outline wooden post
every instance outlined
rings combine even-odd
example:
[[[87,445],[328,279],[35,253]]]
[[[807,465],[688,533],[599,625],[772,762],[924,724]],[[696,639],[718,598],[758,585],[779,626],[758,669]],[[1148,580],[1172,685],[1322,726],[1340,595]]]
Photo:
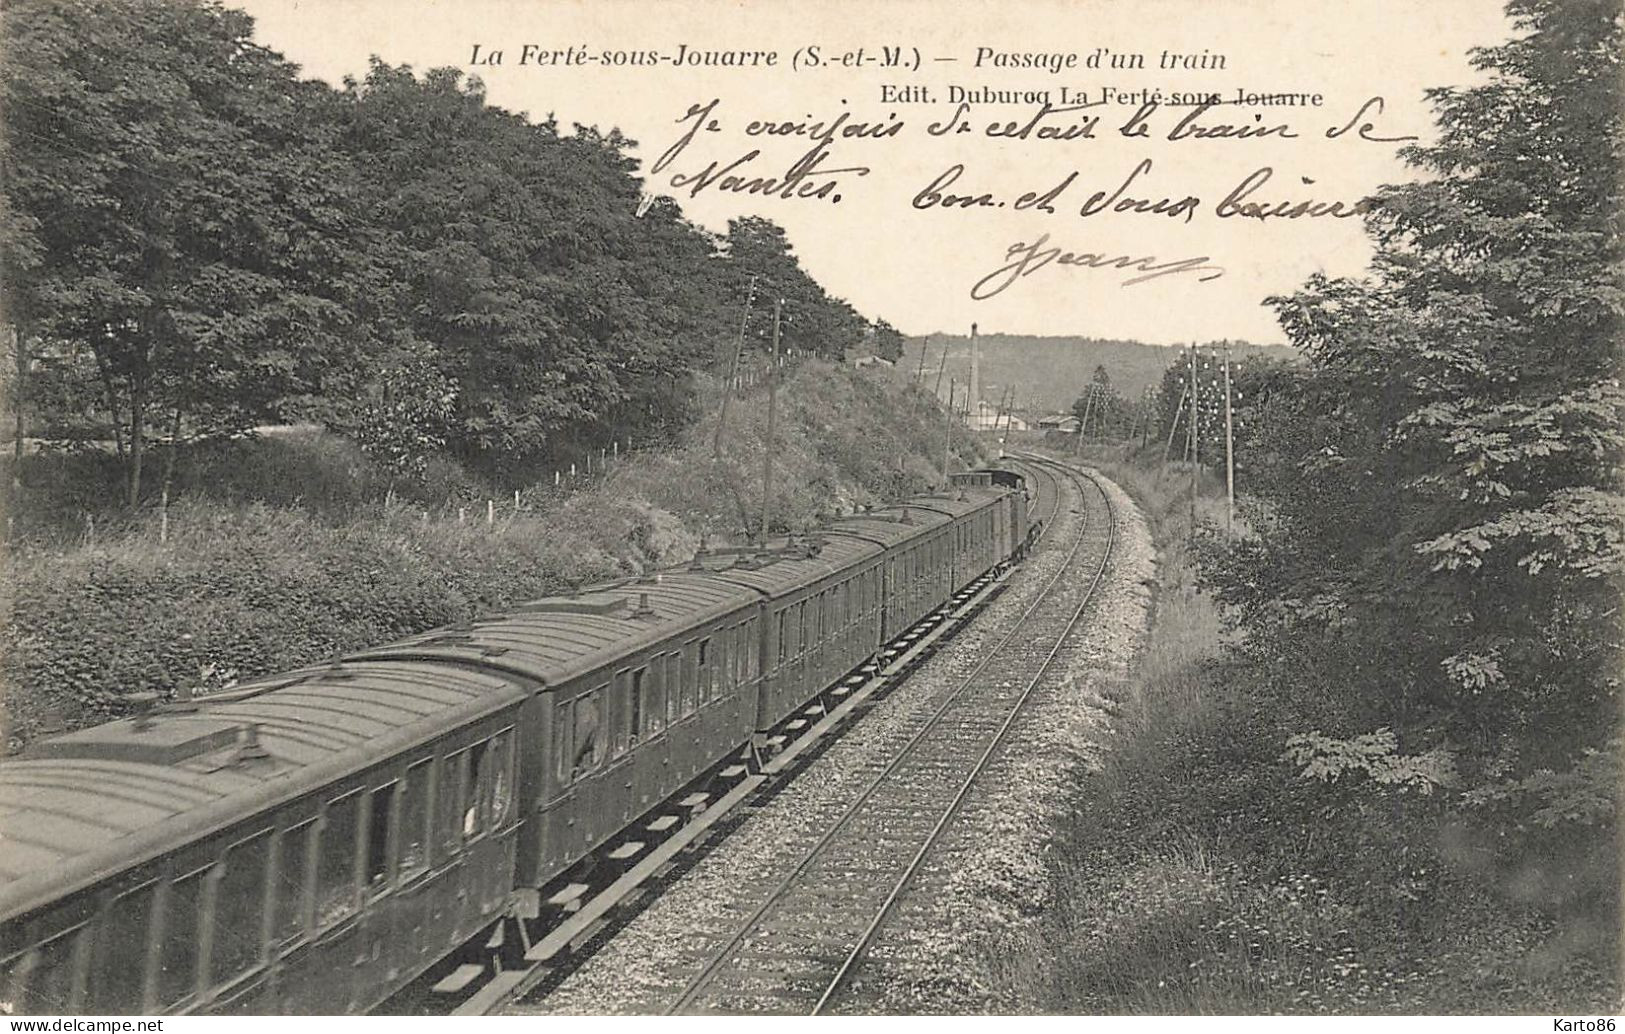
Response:
[[[1085,402],[1085,409],[1081,419],[1074,453],[1080,456],[1094,395],[1094,386],[1092,381],[1086,389],[1084,398]]]
[[[943,351],[939,365],[939,369],[933,391],[934,396],[940,395],[940,385],[945,369],[948,350],[948,345],[945,340]]]
[[[722,437],[726,423],[729,399],[734,389],[734,381],[738,374],[738,367],[743,349],[743,339],[754,294],[757,276],[752,274],[747,292],[747,298],[742,315],[736,344],[730,364],[728,376],[723,388],[719,419],[713,442],[713,459],[720,459]]]
[[[767,427],[764,454],[763,497],[760,525],[760,544],[765,548],[768,540],[769,518],[772,483],[772,464],[774,444],[776,405],[776,394],[778,379],[776,370],[779,358],[781,318],[783,299],[776,299],[774,305],[772,348],[772,359],[768,374],[768,398]]]
[[[949,469],[954,396],[956,391],[956,380],[950,377],[950,394],[945,411],[943,463],[944,485],[949,484]]]
[[[1162,460],[1165,467],[1170,454],[1172,441],[1183,418],[1188,387],[1182,387],[1182,392],[1175,411],[1175,419],[1171,424]]]
[[[1225,416],[1226,450],[1226,479],[1227,501],[1226,528],[1227,536],[1233,535],[1233,520],[1235,500],[1234,491],[1233,446],[1233,425],[1231,395],[1230,350],[1228,342],[1225,347],[1224,364]]]
[[[922,349],[919,363],[914,381],[915,385],[920,385],[923,379],[923,371],[929,344],[929,336],[922,343]]]

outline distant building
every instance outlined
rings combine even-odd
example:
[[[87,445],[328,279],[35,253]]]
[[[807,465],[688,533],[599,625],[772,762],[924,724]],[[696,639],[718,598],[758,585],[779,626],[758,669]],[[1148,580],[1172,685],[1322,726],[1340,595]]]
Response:
[[[1001,412],[996,405],[985,400],[978,400],[974,408],[967,416],[967,425],[971,430],[989,431],[995,429],[1026,430],[1028,426],[1023,419],[1013,414]]]
[[[895,367],[895,362],[873,354],[858,356],[852,361],[855,368],[863,368],[875,365],[881,365],[889,367]]]
[[[1039,430],[1058,430],[1068,433],[1075,433],[1079,430],[1080,421],[1076,416],[1068,413],[1053,413],[1040,418],[1037,423]]]

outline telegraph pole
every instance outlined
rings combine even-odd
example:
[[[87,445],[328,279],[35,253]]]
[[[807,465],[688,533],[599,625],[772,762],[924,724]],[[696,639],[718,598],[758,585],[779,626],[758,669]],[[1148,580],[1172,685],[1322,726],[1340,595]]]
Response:
[[[780,346],[780,329],[783,300],[778,298],[774,304],[774,312],[772,342],[772,358],[768,373],[768,395],[767,428],[764,452],[763,499],[760,526],[760,538],[763,549],[767,547],[772,481],[772,466],[774,443],[779,352]]]
[[[1235,505],[1233,451],[1233,424],[1231,394],[1230,347],[1226,342],[1224,360],[1225,422],[1226,446],[1226,473],[1227,507],[1226,528],[1227,536],[1233,535],[1233,518]]]
[[[950,395],[945,410],[943,465],[944,481],[945,485],[949,483],[949,471],[951,436],[951,430],[953,418],[953,402],[956,389],[956,381],[950,377]]]
[[[1081,455],[1081,451],[1087,426],[1094,395],[1092,382],[1086,388],[1084,397],[1085,407],[1078,432],[1077,444],[1075,452]]]
[[[752,274],[747,292],[747,298],[741,320],[738,337],[731,361],[727,380],[724,386],[718,424],[713,443],[713,460],[719,460],[721,453],[721,443],[727,416],[729,400],[733,390],[743,346],[743,340],[753,299],[757,276]]]
[[[929,335],[922,343],[922,349],[914,383],[919,386],[923,380],[923,371],[930,340]]]
[[[1182,393],[1175,409],[1175,419],[1171,424],[1163,455],[1162,463],[1165,468],[1171,451],[1171,444],[1185,411],[1185,404],[1188,392],[1188,386],[1182,388]]]

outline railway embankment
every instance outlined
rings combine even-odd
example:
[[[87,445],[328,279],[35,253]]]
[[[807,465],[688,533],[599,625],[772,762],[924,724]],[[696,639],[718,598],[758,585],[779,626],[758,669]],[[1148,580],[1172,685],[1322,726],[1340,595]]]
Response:
[[[1152,453],[1138,466],[1113,451],[1093,461],[1130,491],[1155,529],[1158,551],[1154,620],[1131,672],[1103,688],[1104,713],[1062,789],[1047,852],[1030,867],[1024,887],[1041,914],[967,970],[988,976],[984,998],[993,1008],[1023,1013],[1135,1014],[1346,1013],[1605,1013],[1618,1009],[1619,987],[1611,962],[1616,935],[1603,916],[1564,912],[1560,872],[1499,872],[1476,860],[1437,795],[1319,782],[1283,755],[1287,738],[1307,722],[1299,706],[1227,649],[1228,630],[1213,599],[1203,591],[1191,542],[1188,467],[1162,471]],[[1206,484],[1199,502],[1198,523],[1223,527],[1223,485]]]
[[[446,457],[435,457],[420,480],[392,480],[342,437],[316,431],[199,446],[153,462],[171,472],[170,502],[127,511],[117,503],[116,471],[108,456],[40,453],[26,457],[21,472],[30,520],[18,520],[3,559],[6,611],[0,636],[0,742],[15,748],[51,729],[77,728],[126,713],[125,695],[138,691],[217,690],[240,680],[317,661],[587,583],[687,561],[702,539],[714,548],[736,542],[761,519],[767,396],[759,384],[732,400],[720,440],[716,436],[719,394],[703,385],[693,404],[698,415],[675,440],[625,451],[591,475],[538,471],[531,483],[498,485],[475,476]],[[945,431],[938,406],[891,370],[856,370],[809,359],[788,371],[776,398],[770,514],[774,531],[800,530],[851,507],[927,490],[941,468]],[[952,441],[958,464],[976,462],[979,447],[962,431]]]

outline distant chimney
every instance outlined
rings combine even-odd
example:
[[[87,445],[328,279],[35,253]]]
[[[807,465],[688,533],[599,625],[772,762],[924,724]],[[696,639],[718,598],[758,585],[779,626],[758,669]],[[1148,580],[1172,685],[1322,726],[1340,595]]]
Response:
[[[981,400],[980,367],[980,352],[977,331],[977,326],[974,322],[971,326],[970,342],[971,352],[971,363],[969,397],[969,417],[972,427],[976,427],[979,414],[979,404]]]

